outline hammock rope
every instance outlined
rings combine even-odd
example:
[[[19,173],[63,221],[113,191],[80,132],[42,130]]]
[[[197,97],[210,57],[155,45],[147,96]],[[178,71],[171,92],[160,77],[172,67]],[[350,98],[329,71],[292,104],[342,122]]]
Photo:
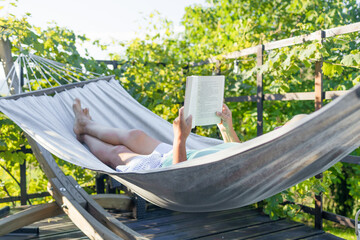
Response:
[[[30,59],[27,57],[23,58],[26,60],[27,64],[27,65],[32,73],[34,77],[34,78],[38,85],[40,89],[43,89],[40,83],[38,78],[37,78],[34,70],[30,63]],[[28,80],[27,78],[29,85],[29,91],[33,90],[32,89],[30,85],[31,80],[30,79],[28,75],[27,74]],[[27,68],[26,69],[26,73],[28,73]]]
[[[26,66],[26,57],[22,59],[22,66]],[[28,71],[25,71],[26,79],[30,79],[28,73]],[[28,90],[29,89],[31,89],[30,81],[27,81]]]
[[[18,69],[22,68],[23,70],[24,88],[26,85],[25,92],[32,91],[41,90],[46,88],[65,85],[70,84],[76,82],[81,82],[96,78],[103,76],[102,74],[97,73],[89,71],[79,68],[64,64],[38,56],[32,54],[26,55],[21,53],[14,62],[12,67],[3,81],[0,88],[4,88],[6,82],[8,81],[9,89],[14,88],[15,80],[19,81],[19,86],[21,81],[20,71]],[[35,88],[33,83],[37,83],[37,86]],[[15,93],[20,95],[20,92]]]
[[[38,63],[49,69],[49,71],[47,71],[52,78],[55,79],[56,82],[60,85],[61,85],[61,83],[57,81],[55,77],[52,76],[51,71],[54,75],[55,73],[59,78],[60,79],[64,79],[67,83],[71,83],[70,81],[65,78],[64,78],[56,71],[52,68],[51,68],[49,64],[46,64],[40,60],[41,61],[36,61],[34,60],[34,62]],[[33,59],[35,58],[31,58]]]
[[[55,65],[53,66],[59,69],[61,73],[69,77],[76,82],[80,81],[80,80],[65,72],[66,71],[62,69]],[[37,65],[41,67],[42,65],[46,66],[46,64],[40,60],[35,58],[31,56],[30,57]],[[73,75],[79,76],[83,77],[82,76],[74,72],[70,71]],[[63,79],[59,73],[60,80],[61,79]],[[68,81],[67,81],[68,83],[70,82]],[[61,85],[60,82],[59,85]],[[50,64],[52,63],[47,63]],[[54,79],[56,79],[55,77]]]

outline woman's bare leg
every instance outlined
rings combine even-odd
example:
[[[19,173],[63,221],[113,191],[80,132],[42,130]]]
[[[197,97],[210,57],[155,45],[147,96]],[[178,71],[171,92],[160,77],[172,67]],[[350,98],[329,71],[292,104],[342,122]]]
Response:
[[[115,169],[118,165],[124,165],[128,163],[131,159],[132,158],[139,155],[133,152],[129,149],[123,145],[119,145],[115,146],[104,142],[94,137],[85,134],[83,137],[84,142],[89,148],[92,153],[100,160],[107,165]]]
[[[74,131],[80,141],[83,141],[82,135],[90,135],[106,143],[113,145],[123,145],[130,149],[133,152],[138,154],[145,155],[150,154],[161,142],[149,136],[141,130],[133,129],[135,130],[123,130],[125,129],[107,127],[99,124],[91,120],[88,109],[81,109],[81,104],[79,99],[75,99],[73,106],[73,110],[75,114],[75,118]]]

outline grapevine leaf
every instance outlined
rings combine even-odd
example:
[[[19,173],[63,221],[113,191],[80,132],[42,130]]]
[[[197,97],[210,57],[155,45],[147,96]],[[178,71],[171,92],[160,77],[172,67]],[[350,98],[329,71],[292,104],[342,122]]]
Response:
[[[355,61],[354,56],[352,55],[348,55],[344,56],[344,57],[341,62],[341,64],[344,64],[346,66],[353,66]]]

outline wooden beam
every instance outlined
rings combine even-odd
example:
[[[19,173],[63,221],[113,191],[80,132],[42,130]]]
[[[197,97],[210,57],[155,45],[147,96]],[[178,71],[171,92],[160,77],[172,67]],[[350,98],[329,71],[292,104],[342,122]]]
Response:
[[[225,102],[256,102],[257,100],[257,96],[255,95],[251,95],[253,96],[247,96],[231,97],[227,97],[225,98]]]
[[[0,209],[0,218],[2,218],[6,216],[10,213],[10,207],[8,206],[6,206]]]
[[[308,41],[312,41],[317,39],[317,32],[305,35],[284,39],[275,41],[264,44],[266,52],[268,50],[278,49],[279,48],[291,46],[299,44],[302,44]]]
[[[44,172],[50,181],[52,180],[50,179],[56,178],[60,180],[62,184],[66,186],[68,191],[73,197],[81,206],[85,206],[86,205],[86,201],[85,200],[72,185],[68,179],[59,167],[50,152],[49,152],[44,148],[36,142],[36,141],[26,134],[25,134],[36,158]]]
[[[314,92],[302,92],[298,93],[294,93],[276,94],[265,94],[265,100],[269,101],[278,100],[282,101],[301,100],[314,100],[315,94]]]
[[[271,50],[305,43],[305,42],[318,40],[319,31],[318,31],[308,34],[280,40],[270,42],[264,44],[264,51],[268,51]],[[216,59],[236,59],[240,57],[251,55],[257,53],[257,46],[253,47],[247,48],[241,50],[221,55],[222,56],[213,57],[203,61],[197,62],[193,62],[189,64],[192,67],[205,65],[211,63],[215,63],[219,60]],[[344,34],[360,31],[360,22],[356,23],[343,26],[329,29],[322,31],[323,38],[326,38]]]
[[[229,53],[222,55],[222,58],[227,59],[236,59],[241,57],[250,55],[255,54],[257,54],[258,48],[258,46],[253,47],[247,48],[242,50]]]
[[[341,224],[341,225],[353,228],[355,228],[355,220],[347,217],[332,213],[324,211],[322,213],[323,220],[324,219]]]
[[[207,59],[203,61],[197,62],[190,62],[189,65],[191,67],[201,66],[213,63],[217,63],[220,61],[216,59],[218,58],[217,57],[214,57]]]
[[[77,183],[71,176],[68,176],[70,182],[77,188],[79,192],[86,200],[88,204],[86,209],[88,213],[107,228],[109,229],[118,235],[125,239],[147,239],[138,233],[134,231],[120,222],[115,218],[103,209],[96,201],[89,197],[89,196]]]
[[[95,60],[99,63],[103,63],[107,65],[111,65],[118,64],[119,61],[113,60]]]
[[[95,195],[91,195],[91,196],[101,207],[109,209],[115,209],[125,211],[132,211],[133,207],[133,201],[131,197],[121,194],[99,194]]]
[[[344,226],[348,227],[355,228],[355,220],[347,217],[332,213],[325,211],[323,211],[322,214],[322,218],[333,222],[338,223]],[[287,201],[282,204],[294,204],[300,206],[302,211],[309,214],[314,215],[315,215],[315,208],[310,207],[300,204],[295,204],[297,203]]]
[[[325,38],[332,37],[339,35],[356,32],[360,31],[360,22],[356,23],[355,23],[344,26],[333,28],[325,30],[324,31],[326,35]]]
[[[343,160],[342,158],[341,162],[346,163],[348,163],[360,165],[360,156],[353,156],[350,155],[346,156]]]
[[[58,205],[60,203],[64,212],[68,215],[72,222],[87,236],[91,239],[95,240],[96,239],[121,239],[114,233],[106,228],[90,215],[70,194],[65,187],[57,178],[51,179],[52,187],[50,192],[57,201]]]
[[[46,197],[51,195],[47,192],[40,192],[42,193],[27,194],[27,199],[41,198]],[[15,201],[19,201],[21,200],[21,196],[11,196],[13,197],[0,198],[0,203],[5,203]]]
[[[314,101],[315,97],[315,92],[293,92],[295,93],[275,94],[264,94],[264,100],[267,101],[283,101],[302,100],[309,100]],[[225,100],[227,102],[257,102],[257,98],[256,94],[251,96],[227,97]],[[323,95],[323,99],[327,99],[332,100],[338,97],[347,93],[349,91],[345,90],[347,91],[327,91],[322,93]]]
[[[345,90],[343,91],[327,91],[326,90],[324,99],[331,100],[332,100],[349,92],[349,90]]]
[[[0,236],[4,235],[22,227],[26,226],[34,222],[59,215],[59,214],[63,213],[62,209],[55,203],[43,204],[31,207],[28,209],[2,219],[0,219]]]
[[[132,198],[128,196],[120,194],[99,194],[95,195],[90,195],[96,202],[104,208],[114,209],[126,211],[132,211]],[[51,196],[49,192],[40,192],[42,193],[27,194],[27,198],[29,199],[40,198]],[[19,201],[21,200],[21,196],[11,196],[13,197],[0,198],[0,203],[5,203],[13,201]],[[0,212],[0,216],[1,218],[1,214]]]
[[[69,84],[56,87],[49,88],[35,91],[31,92],[28,92],[20,94],[4,97],[2,98],[5,99],[14,99],[14,100],[18,99],[22,97],[31,96],[36,96],[45,95],[43,94],[49,95],[53,94],[57,92],[57,93],[74,88],[78,87],[82,87],[87,84],[89,83],[96,82],[102,80],[110,81],[113,77],[114,76],[103,76],[105,77],[101,77],[94,79],[91,80],[74,83]]]
[[[128,233],[133,232],[138,235],[135,236],[131,234],[127,235],[124,231],[110,231],[115,229],[114,224],[112,225],[113,229],[107,225],[103,225],[104,222],[100,222],[97,218],[103,217],[104,219],[109,218],[108,222],[112,223],[113,219],[117,220],[104,210],[91,198],[87,194],[81,187],[75,187],[86,196],[88,203],[85,209],[77,203],[70,194],[65,187],[56,177],[51,180],[52,187],[50,192],[54,197],[58,203],[60,202],[64,212],[68,215],[72,222],[86,235],[91,239],[144,239],[141,235],[137,233],[123,225],[124,229],[129,229]],[[69,176],[69,181],[73,182],[73,181],[77,182],[70,177]],[[97,212],[98,215],[94,214],[93,211]],[[63,196],[60,199],[59,196]],[[102,212],[103,210],[105,214]]]

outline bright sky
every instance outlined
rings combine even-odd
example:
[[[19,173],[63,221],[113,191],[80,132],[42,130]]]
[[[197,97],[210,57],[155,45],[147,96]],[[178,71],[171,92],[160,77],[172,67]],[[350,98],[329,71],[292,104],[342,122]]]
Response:
[[[185,12],[185,7],[196,4],[206,5],[206,0],[105,0],[18,0],[16,3],[17,7],[13,7],[7,3],[16,1],[16,0],[3,0],[1,5],[6,7],[0,10],[0,18],[10,13],[19,18],[27,13],[32,15],[27,19],[31,24],[44,29],[51,22],[55,21],[58,26],[65,27],[72,30],[77,34],[84,34],[92,40],[100,39],[101,43],[107,43],[130,40],[136,36],[136,32],[142,32],[139,28],[141,26],[145,27],[146,25],[144,18],[147,17],[156,10],[164,17],[173,22],[175,31],[181,31],[180,25],[181,19]],[[107,60],[111,58],[108,55],[109,52],[121,54],[122,49],[119,45],[110,47],[107,51],[102,51],[95,47],[88,45],[86,47],[93,58],[100,60]],[[5,82],[5,76],[2,68],[0,68],[0,95],[8,92]]]
[[[73,30],[77,34],[85,34],[93,40],[98,39],[105,43],[111,43],[113,39],[119,41],[132,39],[139,30],[140,25],[144,26],[144,17],[146,17],[156,10],[163,16],[174,22],[175,30],[179,30],[181,19],[185,11],[186,6],[197,4],[205,4],[206,0],[125,0],[69,0],[18,0],[17,4],[17,8],[10,7],[6,9],[0,10],[0,12],[9,12],[14,14],[19,17],[27,12],[31,13],[29,20],[30,23],[37,26],[44,27],[51,21],[55,21],[59,26],[63,26]],[[109,59],[106,52],[96,51],[90,47],[90,54],[97,59]],[[109,51],[121,51],[120,47],[116,48],[112,47]]]

